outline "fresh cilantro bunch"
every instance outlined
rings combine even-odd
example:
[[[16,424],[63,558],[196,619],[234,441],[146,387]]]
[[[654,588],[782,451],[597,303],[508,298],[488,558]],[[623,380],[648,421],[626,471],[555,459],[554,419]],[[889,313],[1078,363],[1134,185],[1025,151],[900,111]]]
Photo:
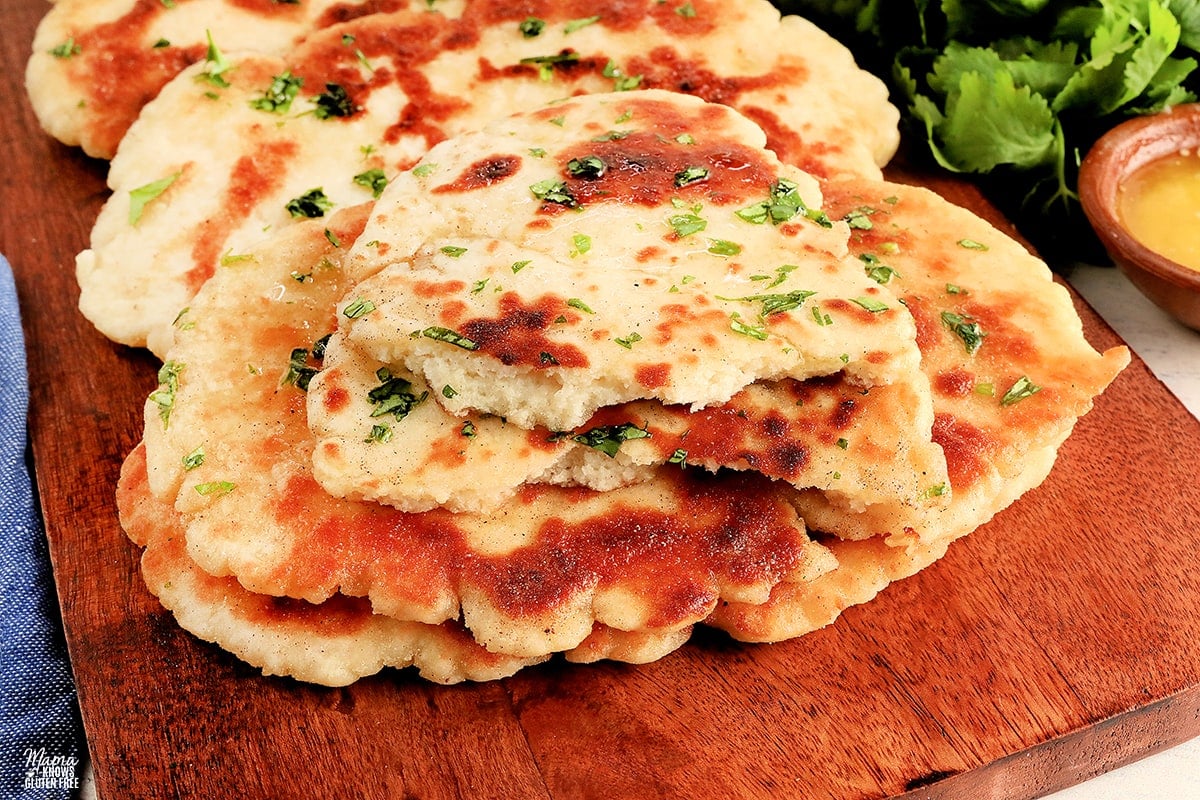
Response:
[[[973,175],[1044,253],[1079,256],[1080,235],[1090,238],[1075,194],[1078,163],[1101,134],[1128,117],[1158,112],[1173,105],[1195,100],[1200,86],[1200,0],[1093,0],[1089,2],[1056,2],[1052,0],[785,0],[777,3],[784,11],[805,15],[849,45],[862,65],[887,80],[910,128],[910,139],[923,142],[926,155],[944,169]]]

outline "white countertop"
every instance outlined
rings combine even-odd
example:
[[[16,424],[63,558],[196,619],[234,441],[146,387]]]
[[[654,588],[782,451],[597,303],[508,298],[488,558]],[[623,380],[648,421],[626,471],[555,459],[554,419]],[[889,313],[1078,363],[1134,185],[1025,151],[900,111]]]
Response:
[[[1069,280],[1078,292],[1142,359],[1156,376],[1178,397],[1194,416],[1200,417],[1200,334],[1177,323],[1144,298],[1117,269],[1082,265],[1076,267]],[[1199,738],[1049,796],[1044,800],[1200,800],[1200,742]]]
[[[1170,388],[1194,416],[1200,417],[1200,334],[1177,324],[1137,292],[1123,275],[1114,269],[1081,265],[1071,275],[1070,282],[1084,298],[1146,363],[1152,372]],[[1200,800],[1200,737],[1168,750],[1048,796],[1043,800]],[[81,800],[94,800],[96,795],[90,764],[83,781]]]

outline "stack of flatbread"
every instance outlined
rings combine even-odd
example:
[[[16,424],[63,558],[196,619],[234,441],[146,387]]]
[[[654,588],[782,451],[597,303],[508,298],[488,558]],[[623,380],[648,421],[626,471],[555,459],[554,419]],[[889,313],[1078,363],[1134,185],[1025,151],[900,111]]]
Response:
[[[682,645],[700,623],[745,641],[779,641],[821,628],[896,580],[920,570],[1044,478],[1074,423],[1129,359],[1122,347],[1100,355],[1086,343],[1069,297],[1042,263],[984,221],[924,190],[883,182],[879,170],[896,146],[896,118],[882,87],[822,32],[759,1],[645,3],[440,3],[393,9],[343,4],[264,18],[263,51],[224,54],[211,27],[203,57],[160,84],[118,137],[108,202],[78,263],[84,313],[112,339],[154,350],[164,361],[146,404],[144,440],[127,459],[117,492],[122,525],[140,547],[145,583],[186,629],[271,673],[337,686],[392,665],[444,682],[499,678],[560,653],[572,661],[657,659]],[[79,19],[85,4],[59,0],[38,40],[113,41],[109,23]],[[36,54],[30,63],[30,94],[81,75]],[[157,36],[171,13],[138,6],[144,36]],[[76,115],[73,135],[46,128],[72,142],[101,123]],[[76,91],[92,98],[105,87],[84,81]]]

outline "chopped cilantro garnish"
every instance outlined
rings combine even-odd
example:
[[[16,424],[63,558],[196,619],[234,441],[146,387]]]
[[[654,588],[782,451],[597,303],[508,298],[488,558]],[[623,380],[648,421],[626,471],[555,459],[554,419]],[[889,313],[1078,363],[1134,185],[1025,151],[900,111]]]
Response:
[[[290,108],[303,82],[302,78],[292,75],[289,70],[279,75],[274,76],[271,83],[264,93],[263,97],[257,98],[250,101],[251,107],[257,110],[279,114],[286,113]]]
[[[387,367],[380,367],[375,374],[381,384],[368,392],[367,399],[375,406],[370,417],[378,417],[391,413],[398,420],[404,419],[413,409],[424,401],[428,395],[427,391],[418,396],[411,391],[412,385],[410,381],[392,374]]]
[[[829,314],[823,313],[818,305],[812,305],[812,315],[816,323],[820,326],[827,326],[832,324],[832,320]]]
[[[281,380],[280,385],[293,385],[302,391],[308,391],[311,380],[317,373],[318,369],[308,365],[309,355],[309,350],[305,348],[295,348],[291,352],[287,368]]]
[[[470,420],[465,420],[460,429],[461,435],[466,438],[471,439],[475,438],[477,434],[477,428],[474,422]]]
[[[179,386],[179,376],[184,368],[184,364],[169,359],[159,369],[157,377],[160,388],[149,395],[149,400],[157,406],[164,430],[168,427],[170,417],[174,407],[176,396]]]
[[[336,248],[341,248],[341,241],[334,231],[328,228],[327,227],[324,231],[325,238]]]
[[[52,56],[62,59],[67,59],[79,54],[82,52],[81,48],[75,41],[72,36],[63,43],[55,47],[48,51]]]
[[[816,292],[803,290],[796,290],[788,293],[772,294],[758,294],[734,298],[717,296],[720,300],[732,302],[761,302],[763,307],[759,315],[760,320],[772,315],[793,310],[801,306],[810,297],[816,294]]]
[[[438,168],[436,163],[425,163],[417,166],[412,169],[412,174],[417,177],[426,177]]]
[[[553,179],[546,179],[533,184],[529,187],[533,195],[544,202],[562,205],[573,208],[578,206],[578,202],[569,190],[564,181]]]
[[[849,446],[848,440],[844,438],[840,438],[835,441],[836,446],[843,450],[847,450]]]
[[[180,171],[166,177],[131,190],[130,195],[129,224],[134,226],[139,221],[147,204],[157,198],[182,175]]]
[[[1000,404],[1004,406],[1012,405],[1041,391],[1041,387],[1034,384],[1025,376],[1022,376],[1010,388],[1001,399]]]
[[[612,130],[594,137],[590,140],[595,143],[613,141],[618,141],[628,137],[631,131],[617,130]]]
[[[291,200],[284,206],[293,218],[320,218],[328,211],[332,209],[334,204],[325,194],[322,187],[317,187]]]
[[[651,434],[646,430],[630,423],[596,427],[571,437],[574,441],[602,452],[611,457],[615,457],[622,443],[626,441],[637,439],[650,438]]]
[[[685,18],[695,18],[697,13],[691,1],[689,0],[675,9],[675,13],[679,16]]]
[[[392,429],[389,425],[383,424],[374,424],[371,430],[364,441],[368,443],[386,443],[391,440],[393,433]]]
[[[960,246],[967,249],[982,251],[986,251],[989,249],[987,245],[971,239],[961,239],[956,243]]]
[[[543,31],[546,24],[544,20],[530,16],[521,22],[518,27],[521,34],[526,38],[534,38],[540,35]]]
[[[374,198],[378,198],[389,183],[383,170],[378,168],[374,168],[358,174],[353,177],[353,182],[370,190]]]
[[[773,224],[778,224],[791,219],[799,214],[823,227],[831,227],[832,223],[824,212],[817,209],[810,209],[803,201],[799,194],[799,186],[791,180],[781,178],[775,181],[770,188],[768,199],[735,212],[740,219],[756,224],[762,224],[769,221]]]
[[[707,221],[697,215],[688,213],[671,216],[668,220],[668,222],[678,237],[682,238],[704,230],[707,226]]]
[[[440,247],[440,252],[454,258],[460,257],[468,251],[466,247],[448,245]]]
[[[451,399],[458,395],[458,391],[452,386],[447,384],[442,387],[441,393],[446,399]]]
[[[755,326],[747,324],[742,320],[739,313],[735,312],[731,316],[731,322],[730,327],[735,332],[759,340],[767,340],[768,334],[764,326]]]
[[[719,239],[710,240],[710,244],[706,251],[715,255],[726,256],[734,256],[739,254],[742,249],[741,245],[727,240]]]
[[[589,314],[593,314],[595,313],[588,305],[578,298],[571,298],[567,300],[567,305],[570,307],[575,308]]]
[[[372,301],[361,298],[358,298],[345,306],[343,310],[343,315],[349,319],[358,319],[370,313],[376,309],[376,305]]]
[[[217,496],[230,493],[237,487],[235,483],[227,481],[215,481],[196,484],[194,487],[195,491],[202,496],[217,495]]]
[[[567,163],[566,170],[571,176],[588,180],[597,179],[603,176],[607,169],[607,163],[597,155],[588,155],[581,158],[573,158]]]
[[[702,166],[689,166],[684,169],[676,173],[674,177],[674,184],[678,189],[689,185],[707,180],[710,175],[710,170]]]
[[[230,84],[222,75],[232,67],[214,42],[211,31],[206,31],[207,43],[207,49],[203,71],[197,78],[220,88],[227,88]]]
[[[641,84],[643,79],[642,75],[631,76],[627,75],[610,59],[602,71],[602,76],[614,80],[613,91],[630,91],[638,88]],[[627,111],[617,119],[618,123],[626,121],[633,116]]]
[[[871,254],[863,254],[858,257],[864,262],[866,274],[877,283],[881,284],[888,284],[893,277],[900,277],[899,273],[892,268],[883,264],[878,257]]]
[[[580,233],[575,233],[572,238],[573,247],[570,253],[571,257],[584,254],[590,251],[592,245],[592,241],[590,236]]]
[[[520,64],[537,66],[540,79],[548,82],[552,77],[555,66],[579,61],[580,55],[572,50],[565,49],[559,53],[545,56],[534,56],[520,59]]]
[[[514,262],[511,266],[512,273],[516,273],[523,269],[531,263],[531,260],[522,260]]]
[[[588,17],[576,19],[568,21],[564,26],[564,33],[569,34],[588,26],[592,25],[600,21],[600,15],[596,15]]]
[[[668,459],[667,463],[683,467],[687,466],[686,462],[688,451],[681,448],[676,448]]]
[[[981,328],[978,322],[970,318],[948,311],[943,311],[941,315],[941,322],[962,340],[969,355],[973,354],[979,349],[986,334]]]
[[[311,101],[315,103],[314,115],[319,119],[340,118],[349,117],[358,111],[358,107],[353,103],[345,89],[341,85],[333,83],[325,83],[326,91],[318,95]]]
[[[632,349],[633,344],[642,340],[642,336],[636,332],[632,332],[627,336],[622,338],[620,337],[613,339],[616,343],[627,349]]]
[[[852,302],[872,313],[880,313],[888,310],[889,307],[884,303],[874,298],[863,296],[852,298]]]
[[[203,446],[199,446],[187,454],[182,459],[182,465],[185,471],[190,471],[199,467],[204,463],[205,457],[205,453]]]
[[[875,213],[875,209],[867,207],[860,207],[849,212],[842,218],[848,225],[851,229],[870,230],[873,228],[873,224],[869,217],[871,214]]]
[[[473,351],[478,349],[479,345],[475,342],[467,337],[451,329],[438,326],[432,326],[426,328],[420,332],[420,335],[438,341],[448,343],[467,350]]]

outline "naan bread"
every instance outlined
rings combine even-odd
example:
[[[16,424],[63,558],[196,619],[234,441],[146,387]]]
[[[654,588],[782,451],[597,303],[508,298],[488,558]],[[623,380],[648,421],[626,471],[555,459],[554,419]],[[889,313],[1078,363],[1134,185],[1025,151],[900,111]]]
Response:
[[[933,411],[923,379],[865,390],[839,374],[821,379],[754,383],[727,402],[696,411],[646,400],[605,408],[567,434],[543,428],[527,430],[499,417],[474,413],[461,418],[449,413],[434,399],[440,391],[408,373],[386,374],[408,381],[407,394],[426,399],[396,417],[378,397],[382,364],[335,337],[326,348],[322,371],[312,380],[308,395],[309,426],[318,439],[313,456],[314,476],[332,495],[383,502],[411,512],[442,505],[452,510],[482,510],[504,502],[526,483],[582,485],[601,490],[650,479],[659,467],[674,464],[691,468],[752,470],[802,489],[816,488],[847,515],[857,516],[869,507],[873,516],[890,520],[886,531],[918,526],[949,499],[944,457],[932,438]],[[861,523],[848,523],[831,530],[859,534]]]
[[[290,228],[247,260],[224,268],[208,283],[176,326],[176,340],[160,373],[161,385],[147,403],[145,437],[150,488],[180,513],[191,558],[209,575],[235,577],[252,592],[323,602],[338,593],[368,598],[375,613],[433,625],[461,618],[476,640],[492,651],[529,659],[578,647],[601,625],[665,641],[707,616],[721,599],[760,603],[780,580],[808,580],[833,566],[827,550],[810,542],[783,485],[748,474],[711,475],[699,470],[662,469],[653,481],[604,493],[581,489],[529,487],[493,514],[405,513],[375,504],[336,500],[321,489],[311,475],[313,440],[306,423],[304,392],[296,384],[311,363],[311,344],[333,328],[336,299],[348,289],[336,241],[353,242],[363,224],[363,209]]]
[[[725,401],[754,381],[845,373],[865,387],[901,381],[917,374],[919,354],[909,313],[857,264],[843,260],[847,226],[821,216],[819,187],[812,178],[779,162],[764,146],[762,130],[731,109],[675,93],[640,91],[586,96],[516,115],[441,143],[412,171],[398,176],[377,202],[364,233],[351,249],[349,267],[359,280],[342,305],[339,333],[374,359],[418,374],[440,391],[438,401],[454,414],[476,411],[502,416],[520,426],[567,430],[582,424],[601,407],[643,398],[698,408]]]
[[[206,58],[210,40],[226,53],[247,50],[278,56],[287,55],[310,32],[384,9],[426,8],[424,0],[306,0],[302,3],[271,0],[189,0],[180,3],[155,0],[55,0],[37,29],[26,71],[26,86],[34,111],[46,132],[67,145],[79,145],[91,157],[112,159],[124,134],[146,104],[181,70]],[[438,0],[439,13],[456,15],[463,4],[454,0]]]
[[[855,228],[849,246],[899,294],[918,321],[923,369],[933,385],[934,439],[946,453],[952,501],[935,515],[934,538],[917,531],[893,530],[890,536],[858,542],[827,541],[840,567],[810,585],[780,584],[765,604],[723,603],[709,621],[740,639],[759,641],[792,638],[832,622],[844,607],[869,600],[891,582],[915,573],[941,556],[950,543],[979,527],[1044,479],[1076,421],[1091,408],[1094,400],[1128,363],[1130,353],[1122,346],[1098,354],[1087,342],[1067,289],[1056,283],[1046,265],[985,221],[924,189],[882,182],[851,181],[826,184],[826,205],[835,216],[858,210],[870,222]],[[800,503],[801,513],[813,529],[845,519],[813,492],[808,503]],[[837,573],[845,568],[858,576],[853,582]]]
[[[81,311],[109,338],[163,354],[171,321],[224,259],[235,258],[268,233],[294,222],[289,202],[300,216],[368,200],[383,183],[412,166],[436,142],[523,108],[532,108],[579,93],[655,87],[687,92],[738,108],[767,131],[769,145],[787,161],[819,176],[851,173],[875,176],[897,146],[897,115],[881,82],[857,68],[846,49],[804,20],[781,16],[766,0],[735,3],[693,2],[694,17],[678,12],[683,4],[608,0],[588,4],[536,2],[516,6],[483,0],[466,4],[459,18],[416,9],[367,16],[313,33],[285,57],[236,51],[217,38],[223,61],[194,63],[164,87],[129,129],[109,170],[110,198],[93,229],[90,248],[78,256]],[[532,14],[546,23],[536,36],[523,35],[520,23]],[[620,128],[619,109],[608,127]]]
[[[444,684],[500,679],[545,658],[524,659],[492,653],[476,643],[460,625],[450,622],[434,625],[402,621],[374,613],[367,601],[336,594],[320,604],[250,593],[231,577],[216,578],[200,570],[187,556],[183,524],[177,511],[148,491],[144,446],[137,447],[126,460],[117,489],[122,526],[134,542],[144,548],[140,566],[147,587],[175,617],[180,626],[207,642],[214,642],[269,675],[283,675],[328,686],[344,686],[387,667],[415,666],[423,678]]]

